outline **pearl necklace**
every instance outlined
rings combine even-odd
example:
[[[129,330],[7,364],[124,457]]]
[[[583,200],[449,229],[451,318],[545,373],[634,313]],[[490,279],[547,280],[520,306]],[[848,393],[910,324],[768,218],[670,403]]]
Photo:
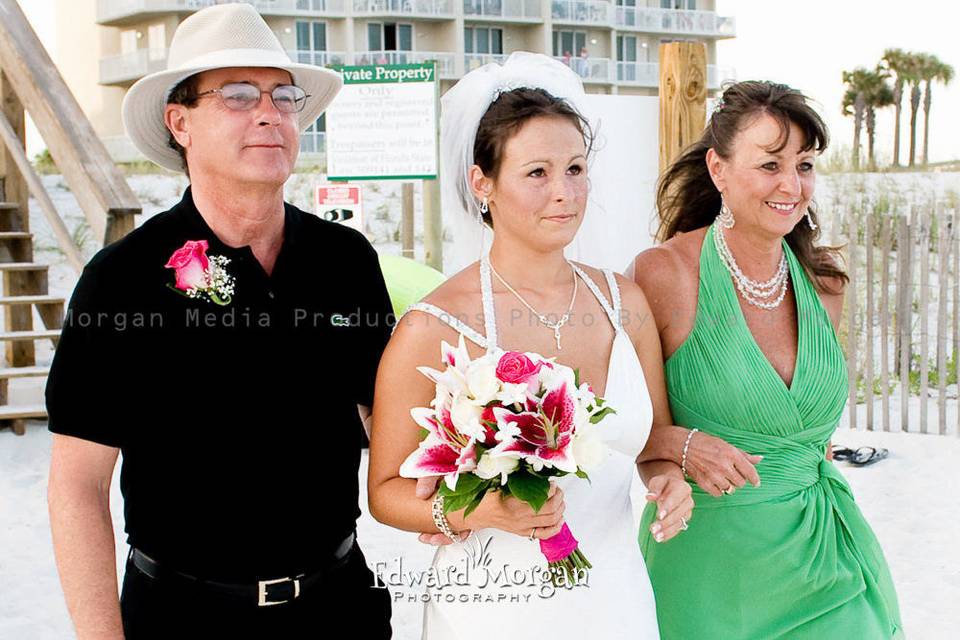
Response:
[[[571,316],[577,293],[578,287],[578,281],[576,270],[571,266],[573,273],[573,294],[568,308],[565,314],[556,323],[551,323],[544,315],[540,313],[531,305],[512,287],[503,278],[496,270],[491,263],[490,270],[505,287],[514,295],[538,318],[539,322],[553,330],[558,350],[562,350],[561,343],[560,329],[566,324]]]
[[[789,271],[785,252],[781,257],[777,271],[773,278],[765,282],[756,281],[749,278],[742,272],[726,242],[723,229],[715,224],[714,229],[714,242],[721,260],[733,279],[742,297],[750,304],[766,310],[777,308],[781,303],[785,296],[789,279]]]

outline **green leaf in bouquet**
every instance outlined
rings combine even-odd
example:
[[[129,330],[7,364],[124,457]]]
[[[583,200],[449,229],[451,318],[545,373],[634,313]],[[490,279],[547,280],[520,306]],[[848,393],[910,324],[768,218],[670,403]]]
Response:
[[[598,423],[609,414],[616,414],[616,412],[613,408],[609,407],[605,407],[597,413],[590,417],[591,424],[596,424]]]
[[[589,483],[590,479],[588,475],[585,471],[584,471],[580,469],[579,468],[576,472],[576,476],[581,479],[587,480]]]
[[[578,390],[579,389],[580,385],[580,372],[579,368],[575,368],[577,369],[574,369],[575,381],[575,386]]]
[[[513,496],[527,503],[538,513],[548,498],[550,483],[546,478],[537,476],[522,470],[518,470],[508,476],[508,486]]]
[[[428,429],[421,427],[418,434],[420,442],[424,440],[430,435],[430,431]]]
[[[443,509],[445,514],[458,511],[467,507],[473,502],[476,496],[474,493],[464,493],[460,494],[454,494],[444,498]]]
[[[481,485],[485,484],[486,481],[472,473],[461,473],[458,478],[455,489],[451,490],[444,481],[440,487],[440,492],[445,499],[451,496],[463,494],[474,495]]]

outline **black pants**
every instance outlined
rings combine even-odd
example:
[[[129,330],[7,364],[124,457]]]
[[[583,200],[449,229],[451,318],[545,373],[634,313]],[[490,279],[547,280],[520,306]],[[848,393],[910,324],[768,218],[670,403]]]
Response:
[[[326,638],[338,637],[341,630],[349,630],[349,637],[366,640],[391,639],[391,605],[389,591],[374,586],[374,575],[366,565],[362,552],[355,544],[348,561],[319,583],[306,590],[295,600],[267,607],[258,607],[255,602],[246,602],[210,591],[175,578],[154,579],[144,574],[128,559],[120,599],[124,631],[127,640],[157,639],[184,640],[194,638],[214,639],[257,638],[272,640]]]

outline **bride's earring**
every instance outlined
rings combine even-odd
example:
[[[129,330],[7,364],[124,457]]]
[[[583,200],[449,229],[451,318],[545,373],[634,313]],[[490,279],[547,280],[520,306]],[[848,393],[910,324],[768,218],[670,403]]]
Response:
[[[721,206],[719,215],[717,216],[717,220],[722,227],[726,229],[730,229],[734,227],[735,221],[732,212],[726,204],[721,195]]]
[[[482,221],[482,217],[488,214],[489,210],[488,198],[484,197],[479,207],[479,211],[481,216],[481,223]]]
[[[813,220],[810,211],[810,207],[808,206],[805,213],[807,220],[809,226],[812,231],[817,231],[818,227]]]

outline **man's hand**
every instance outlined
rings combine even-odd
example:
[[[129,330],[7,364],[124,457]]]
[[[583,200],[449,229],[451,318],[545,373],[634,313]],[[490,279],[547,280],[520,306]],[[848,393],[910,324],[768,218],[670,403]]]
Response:
[[[418,479],[417,483],[416,492],[416,497],[426,500],[432,500],[441,479],[440,477],[427,477]],[[452,540],[444,534],[440,532],[433,533],[420,533],[418,539],[421,543],[437,546],[452,544]],[[469,536],[471,532],[470,530],[464,530],[456,533],[463,539]]]

